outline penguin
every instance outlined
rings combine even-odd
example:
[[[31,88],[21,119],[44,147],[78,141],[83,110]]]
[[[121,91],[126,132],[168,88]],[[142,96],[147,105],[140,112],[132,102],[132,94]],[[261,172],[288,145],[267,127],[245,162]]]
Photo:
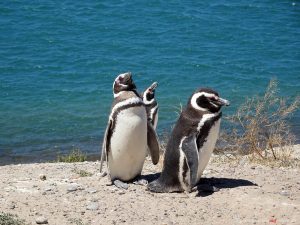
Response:
[[[222,113],[220,108],[223,106],[227,106],[230,104],[228,100],[222,99],[216,91],[208,88],[200,88],[192,94],[186,106],[181,113],[179,118],[172,132],[166,148],[163,168],[160,177],[156,180],[148,184],[147,189],[153,192],[191,192],[192,188],[198,183],[204,170],[208,163],[216,143],[219,132]]]
[[[131,181],[139,176],[141,173],[146,156],[149,148],[151,158],[154,165],[158,164],[159,158],[159,145],[155,130],[147,118],[146,107],[142,99],[136,90],[136,88],[130,72],[118,75],[113,84],[113,90],[114,98],[111,109],[106,130],[104,136],[102,147],[102,152],[100,168],[100,173],[102,170],[102,164],[105,158],[106,162],[107,162],[108,174],[112,183],[119,187],[127,189],[128,185],[125,182]]]
[[[158,104],[155,98],[155,89],[157,88],[158,84],[159,83],[155,82],[150,86],[142,93],[141,94],[143,101],[146,106],[147,113],[148,119],[151,123],[154,129],[156,130],[157,125],[158,121]]]

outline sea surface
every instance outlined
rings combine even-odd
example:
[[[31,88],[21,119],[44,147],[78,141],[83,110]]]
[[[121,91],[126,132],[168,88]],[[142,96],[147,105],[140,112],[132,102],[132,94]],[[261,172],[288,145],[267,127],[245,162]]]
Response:
[[[158,130],[159,135],[169,131],[176,120],[181,105],[185,105],[189,96],[198,87],[211,87],[219,92],[221,96],[231,101],[231,106],[223,110],[223,115],[231,115],[247,97],[263,93],[271,78],[276,78],[279,83],[279,95],[292,98],[300,94],[300,2],[296,0],[261,1],[235,0],[187,1],[76,1],[66,0],[54,1],[13,0],[0,2],[0,161],[13,159],[44,160],[55,159],[58,152],[65,153],[74,148],[79,148],[90,155],[98,155],[112,100],[112,82],[119,73],[130,71],[140,92],[154,81],[158,81],[159,85],[156,94],[160,106]],[[297,136],[300,137],[300,115],[299,110],[290,121]]]

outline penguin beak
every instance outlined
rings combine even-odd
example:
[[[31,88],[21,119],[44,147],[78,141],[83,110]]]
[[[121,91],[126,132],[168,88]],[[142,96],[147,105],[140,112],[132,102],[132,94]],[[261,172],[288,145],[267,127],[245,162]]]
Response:
[[[122,77],[125,83],[128,81],[132,80],[132,74],[129,72],[125,73],[124,73]]]
[[[158,85],[157,81],[156,83],[155,81],[148,89],[149,92],[152,93],[154,92]]]
[[[132,83],[132,74],[129,72],[121,74],[116,78],[116,81],[115,79],[116,84],[121,84],[125,85],[131,83]]]
[[[227,100],[219,97],[216,102],[218,105],[222,106],[226,105],[224,106],[229,106],[230,104],[231,103]]]

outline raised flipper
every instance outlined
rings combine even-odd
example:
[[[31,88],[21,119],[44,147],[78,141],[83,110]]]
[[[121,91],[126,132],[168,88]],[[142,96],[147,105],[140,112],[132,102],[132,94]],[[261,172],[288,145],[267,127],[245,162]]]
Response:
[[[112,123],[110,119],[109,119],[108,123],[104,136],[102,147],[101,157],[100,164],[100,173],[102,173],[103,161],[106,160],[107,160],[107,151],[109,150],[110,144],[111,131]]]
[[[185,156],[184,159],[185,162],[187,162],[189,170],[189,179],[185,179],[190,181],[190,185],[189,189],[191,190],[196,184],[198,168],[198,151],[196,143],[196,137],[194,136],[189,136],[191,137],[186,137],[182,142],[182,144],[181,149]],[[184,167],[183,170],[184,172]]]
[[[158,138],[154,129],[150,121],[148,121],[147,126],[147,138],[148,150],[149,148],[151,158],[154,165],[156,165],[158,163],[159,159],[159,147]]]

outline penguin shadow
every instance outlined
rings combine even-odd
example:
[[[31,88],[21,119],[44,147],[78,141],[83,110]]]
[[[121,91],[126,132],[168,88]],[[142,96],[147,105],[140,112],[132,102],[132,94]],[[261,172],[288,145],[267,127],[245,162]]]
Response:
[[[158,173],[151,174],[141,175],[141,178],[147,180],[148,184],[149,183],[159,178],[161,173],[160,172]]]
[[[210,178],[201,178],[199,182],[196,187],[198,192],[196,195],[198,197],[205,197],[211,195],[215,192],[219,191],[220,189],[233,188],[244,186],[256,186],[258,185],[248,180],[243,179],[223,178],[218,178],[212,177]]]

